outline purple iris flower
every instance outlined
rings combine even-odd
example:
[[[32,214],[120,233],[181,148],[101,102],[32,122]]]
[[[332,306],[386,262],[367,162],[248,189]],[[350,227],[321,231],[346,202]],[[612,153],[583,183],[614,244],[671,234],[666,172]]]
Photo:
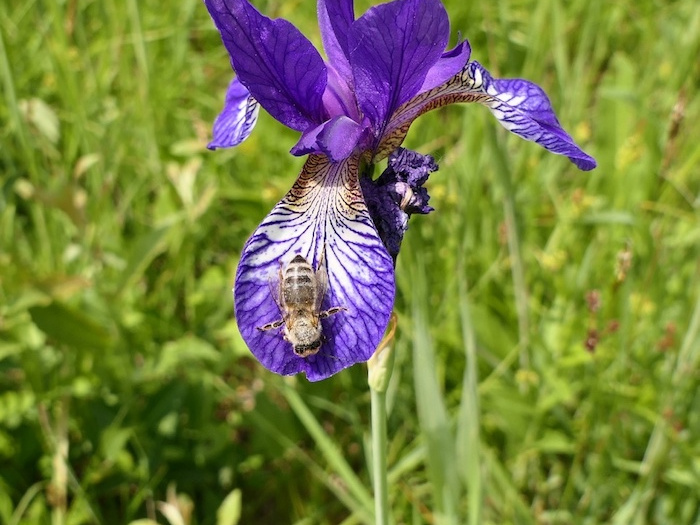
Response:
[[[309,156],[292,188],[265,219],[244,246],[234,284],[235,311],[241,334],[256,358],[271,371],[286,375],[304,372],[309,380],[322,380],[353,364],[368,360],[380,341],[392,312],[395,288],[394,263],[409,214],[430,212],[423,183],[437,167],[432,160],[397,151],[413,121],[424,112],[455,102],[477,102],[487,106],[506,129],[557,154],[565,155],[582,171],[595,168],[595,160],[581,150],[559,124],[546,95],[537,85],[521,79],[494,79],[477,61],[470,61],[471,48],[466,40],[446,51],[450,32],[448,17],[440,0],[397,0],[371,8],[356,20],[352,0],[318,0],[318,19],[327,60],[323,59],[307,38],[287,20],[263,17],[247,0],[204,0],[228,51],[236,77],[228,88],[224,109],[215,122],[211,149],[234,146],[246,139],[255,125],[260,105],[280,122],[302,134],[291,153]],[[360,179],[361,166],[373,165],[392,154],[387,172],[375,181]],[[315,337],[299,330],[320,322],[318,345],[300,345],[299,339]],[[295,320],[310,313],[312,321],[294,325]]]

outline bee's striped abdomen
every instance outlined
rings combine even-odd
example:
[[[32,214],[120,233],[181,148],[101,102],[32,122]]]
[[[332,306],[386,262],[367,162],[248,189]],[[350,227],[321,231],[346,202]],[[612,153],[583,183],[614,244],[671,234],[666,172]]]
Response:
[[[292,308],[296,306],[312,306],[316,303],[317,289],[314,271],[310,264],[301,255],[297,255],[289,264],[284,273],[283,278],[282,289],[283,295],[282,300],[285,305]]]

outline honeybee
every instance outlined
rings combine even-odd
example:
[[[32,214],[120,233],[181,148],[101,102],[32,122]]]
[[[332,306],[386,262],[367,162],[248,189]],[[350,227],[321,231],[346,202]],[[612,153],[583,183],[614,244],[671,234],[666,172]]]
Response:
[[[347,311],[345,307],[337,306],[321,312],[321,306],[328,287],[328,282],[323,253],[316,272],[306,258],[298,253],[284,269],[280,269],[278,273],[278,281],[275,299],[283,318],[256,328],[261,331],[265,331],[280,327],[284,324],[283,335],[284,339],[291,343],[295,354],[304,358],[318,353],[321,347],[322,339],[322,328],[320,320],[342,311]]]

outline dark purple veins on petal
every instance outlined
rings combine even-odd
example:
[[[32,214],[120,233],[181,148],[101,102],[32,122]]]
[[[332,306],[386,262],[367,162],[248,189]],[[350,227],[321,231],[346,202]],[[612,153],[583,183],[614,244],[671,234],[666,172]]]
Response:
[[[371,8],[352,25],[349,35],[350,59],[353,71],[355,89],[359,105],[377,132],[381,133],[385,122],[395,109],[415,95],[423,83],[429,70],[438,60],[445,49],[449,36],[449,22],[444,8],[439,0],[399,0]]]
[[[354,21],[354,11],[353,0],[318,0],[317,8],[318,18],[324,48],[330,63],[347,83],[352,79],[352,73],[349,60],[348,37],[350,27]]]
[[[291,128],[301,131],[324,120],[322,96],[326,86],[327,76],[325,64],[309,40],[289,22],[283,19],[272,20],[262,15],[246,0],[205,0],[206,5],[229,53],[232,65],[240,81],[260,104],[276,119]]]
[[[379,238],[362,197],[357,174],[357,155],[338,163],[332,163],[324,156],[310,156],[293,188],[275,207],[246,243],[237,271],[234,290],[235,312],[241,334],[254,355],[268,370],[285,375],[304,373],[312,381],[324,379],[353,364],[369,359],[382,337],[393,307],[394,293],[393,263]],[[291,344],[283,339],[283,328],[261,331],[257,327],[281,319],[282,314],[276,300],[280,268],[284,268],[295,255],[301,254],[317,269],[323,252],[328,278],[328,290],[322,305],[322,310],[338,306],[348,309],[321,320],[324,337],[318,354],[303,358],[295,355]]]

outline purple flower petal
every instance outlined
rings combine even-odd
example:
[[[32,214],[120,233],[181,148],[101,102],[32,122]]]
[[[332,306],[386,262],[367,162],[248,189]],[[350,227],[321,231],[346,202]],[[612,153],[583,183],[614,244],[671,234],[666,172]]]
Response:
[[[328,117],[343,115],[347,116],[359,122],[362,120],[357,103],[354,92],[349,83],[332,67],[327,67],[327,85],[322,98],[324,106]]]
[[[579,169],[587,171],[596,167],[596,160],[584,152],[562,128],[555,115],[548,97],[541,88],[533,83],[519,79],[494,79],[478,62],[474,61],[467,64],[461,73],[440,86],[418,95],[398,109],[387,126],[381,142],[375,152],[374,162],[385,157],[400,145],[407,133],[411,123],[420,115],[433,109],[457,102],[476,102],[487,106],[506,129],[527,140],[535,142],[553,153],[567,156]]]
[[[465,40],[457,44],[453,49],[448,51],[443,54],[435,65],[429,70],[425,79],[419,91],[421,93],[432,89],[443,84],[462,71],[462,70],[469,60],[471,51],[470,43]]]
[[[348,43],[348,31],[354,20],[354,13],[353,0],[318,0],[317,13],[323,45],[330,63],[347,82],[352,81],[352,72],[349,60]]]
[[[449,22],[444,8],[439,0],[396,0],[389,3],[372,7],[352,25],[348,37],[356,94],[359,105],[380,136],[387,119],[398,107],[416,94],[425,80],[427,74],[443,53],[449,37]]]
[[[310,154],[317,154],[322,153],[319,143],[319,135],[323,132],[324,128],[327,123],[324,123],[305,131],[295,145],[291,148],[290,153],[295,156],[302,156]]]
[[[323,152],[336,162],[349,157],[356,147],[364,130],[361,126],[351,119],[345,116],[340,116],[332,119],[324,125],[324,129],[319,136],[319,143]]]
[[[550,101],[545,92],[534,83],[520,79],[495,79],[475,60],[468,67],[467,74],[473,81],[470,89],[482,91],[488,95],[488,100],[483,102],[506,129],[527,140],[535,142],[553,153],[567,156],[576,166],[585,171],[592,170],[597,164],[594,158],[588,155],[578,147],[568,133],[563,130],[555,114]]]
[[[355,121],[345,116],[338,116],[312,129],[305,132],[291,151],[292,155],[300,156],[315,153],[321,153],[327,155],[334,162],[348,158],[357,146],[363,130]]]
[[[211,150],[236,146],[245,140],[251,133],[257,121],[260,106],[236,77],[230,83],[227,90],[224,107],[222,111],[215,120],[213,128],[213,140],[206,146]]]
[[[325,156],[310,156],[291,191],[275,207],[246,243],[237,271],[234,290],[235,311],[241,334],[254,355],[268,369],[278,374],[289,375],[304,372],[311,382],[324,379],[353,364],[369,359],[383,336],[393,305],[395,286],[392,260],[380,240],[368,213],[359,185],[357,170],[358,158],[354,156],[340,163],[331,163]],[[284,268],[299,253],[317,268],[324,253],[329,287],[321,308],[343,307],[347,309],[321,320],[324,337],[319,353],[306,357],[299,357],[283,336],[284,326],[262,332],[259,327],[283,318],[276,301],[280,267]]]
[[[311,43],[290,23],[283,19],[272,20],[262,15],[246,0],[205,0],[206,5],[220,33],[230,56],[232,65],[240,81],[252,95],[274,118],[293,129],[302,131],[325,120],[322,101],[322,95],[326,86],[327,72],[322,59]]]

